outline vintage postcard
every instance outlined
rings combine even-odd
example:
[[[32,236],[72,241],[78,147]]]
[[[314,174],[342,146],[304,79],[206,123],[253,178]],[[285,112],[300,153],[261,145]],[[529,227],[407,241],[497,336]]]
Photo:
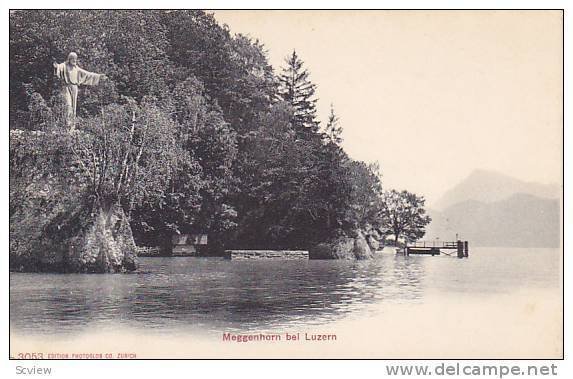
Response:
[[[564,10],[76,10],[11,10],[9,14],[9,351],[11,359],[196,359],[200,358],[549,359],[563,359],[563,69]]]

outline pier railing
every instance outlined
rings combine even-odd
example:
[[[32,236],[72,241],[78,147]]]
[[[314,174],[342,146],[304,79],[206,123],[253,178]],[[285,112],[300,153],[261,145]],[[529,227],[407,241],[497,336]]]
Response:
[[[469,257],[469,242],[460,240],[456,241],[443,241],[435,240],[433,241],[418,241],[407,244],[404,250],[405,255],[415,254],[430,255],[440,255],[443,250],[457,250],[457,256],[460,258]],[[451,255],[445,252],[443,252],[444,254]]]
[[[439,241],[435,240],[433,241],[421,241],[411,242],[407,244],[408,247],[419,248],[449,248],[453,249],[457,248],[457,241]]]

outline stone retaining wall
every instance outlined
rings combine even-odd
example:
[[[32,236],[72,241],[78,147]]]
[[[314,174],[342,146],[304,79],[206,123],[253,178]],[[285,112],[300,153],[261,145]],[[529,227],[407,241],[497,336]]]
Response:
[[[290,260],[309,259],[309,252],[301,250],[225,250],[225,259],[238,260],[263,259],[285,259]]]

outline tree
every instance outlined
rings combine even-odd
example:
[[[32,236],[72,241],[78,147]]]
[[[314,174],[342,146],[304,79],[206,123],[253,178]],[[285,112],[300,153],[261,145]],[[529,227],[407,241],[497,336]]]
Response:
[[[308,131],[317,133],[319,124],[316,119],[316,104],[317,100],[315,97],[316,85],[309,81],[309,73],[307,69],[303,68],[304,63],[299,57],[293,49],[293,54],[285,59],[286,67],[283,68],[283,72],[279,77],[279,95],[282,100],[290,104],[293,108],[294,112],[292,118],[292,123],[298,132],[303,132]]]
[[[342,132],[342,128],[339,124],[339,117],[335,114],[333,105],[331,102],[330,112],[325,130],[325,134],[329,142],[339,145],[343,141],[341,136]]]
[[[157,245],[157,241],[163,241],[164,251],[169,251],[172,234],[207,233],[211,236],[210,250],[226,238],[227,232],[235,226],[234,219],[236,215],[233,207],[228,200],[235,190],[235,181],[232,170],[232,165],[236,158],[237,152],[236,133],[225,120],[219,107],[215,104],[210,104],[204,96],[202,83],[195,78],[190,78],[176,85],[172,97],[169,112],[177,122],[176,138],[184,154],[167,187],[165,194],[160,203],[147,204],[135,210],[132,222],[137,242],[147,245]]]
[[[400,192],[393,190],[384,192],[382,210],[380,215],[381,219],[381,228],[384,234],[393,234],[396,242],[402,237],[407,241],[415,241],[423,237],[425,233],[425,228],[431,221],[424,208],[425,200],[422,196],[418,196],[405,190]]]
[[[346,210],[347,218],[354,229],[368,229],[370,225],[376,228],[380,226],[380,221],[378,216],[382,210],[382,198],[383,194],[378,163],[368,164],[360,161],[350,160],[346,163],[348,169],[347,176],[341,179],[346,181],[351,189],[350,196]]]

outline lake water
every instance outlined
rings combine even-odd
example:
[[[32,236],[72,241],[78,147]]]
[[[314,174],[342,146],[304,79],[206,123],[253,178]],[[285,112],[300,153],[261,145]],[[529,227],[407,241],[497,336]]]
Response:
[[[111,331],[126,327],[144,330],[148,333],[166,334],[192,330],[208,335],[218,334],[222,331],[274,331],[328,324],[348,318],[373,317],[400,304],[424,304],[436,298],[451,299],[495,298],[499,296],[540,290],[560,295],[561,251],[554,249],[472,248],[469,260],[445,256],[398,256],[389,252],[379,253],[375,259],[366,261],[231,261],[220,258],[141,258],[141,267],[137,273],[108,275],[10,273],[10,324],[12,332],[24,335],[73,335],[88,330]]]

